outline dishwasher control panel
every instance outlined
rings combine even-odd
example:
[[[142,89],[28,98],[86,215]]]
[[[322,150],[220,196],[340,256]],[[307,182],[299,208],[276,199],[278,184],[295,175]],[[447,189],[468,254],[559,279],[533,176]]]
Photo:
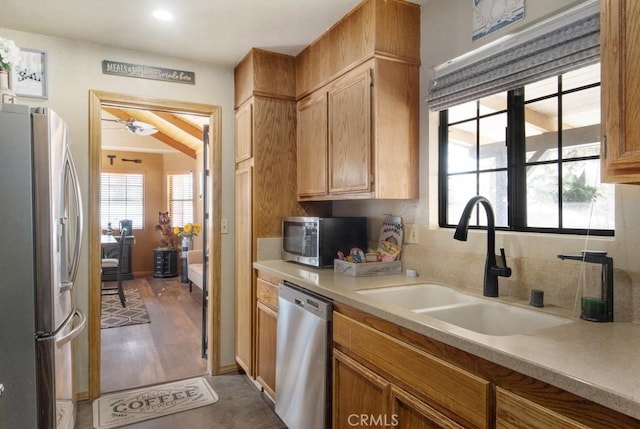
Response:
[[[284,284],[280,284],[278,292],[279,298],[289,302],[297,306],[306,311],[311,313],[324,320],[331,320],[332,303],[328,301],[313,295],[308,291],[304,290],[296,285],[287,282]]]

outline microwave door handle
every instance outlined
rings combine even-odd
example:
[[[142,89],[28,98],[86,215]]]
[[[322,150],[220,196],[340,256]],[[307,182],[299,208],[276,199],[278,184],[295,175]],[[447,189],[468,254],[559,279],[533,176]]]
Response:
[[[68,174],[71,180],[71,184],[75,198],[76,227],[75,242],[72,255],[72,260],[67,279],[61,286],[62,291],[72,289],[78,271],[80,256],[81,243],[83,232],[83,219],[82,204],[80,190],[80,185],[74,163],[67,146],[65,156],[65,175]],[[65,203],[64,207],[70,201],[72,190],[65,187],[64,193]]]

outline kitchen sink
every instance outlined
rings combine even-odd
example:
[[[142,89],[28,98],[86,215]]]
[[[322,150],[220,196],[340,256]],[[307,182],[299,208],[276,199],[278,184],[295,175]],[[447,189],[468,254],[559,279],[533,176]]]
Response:
[[[377,289],[371,289],[356,291],[357,294],[365,295],[377,300],[406,309],[415,311],[423,309],[448,305],[472,302],[480,299],[460,292],[448,287],[432,284],[416,284],[414,285],[397,286]]]
[[[496,336],[505,336],[526,333],[569,323],[573,320],[545,313],[495,301],[491,298],[478,297],[466,294],[449,287],[426,283],[355,291],[360,295],[367,296],[382,303],[392,305],[454,325],[480,334]]]
[[[497,302],[493,302],[482,300],[459,305],[416,311],[419,313],[468,330],[487,335],[498,336],[505,336],[526,333],[570,323],[572,320],[536,311]]]

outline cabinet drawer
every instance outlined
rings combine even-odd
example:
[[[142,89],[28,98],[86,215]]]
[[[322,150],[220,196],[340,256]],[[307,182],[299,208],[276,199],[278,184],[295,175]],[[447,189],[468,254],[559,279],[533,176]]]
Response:
[[[270,308],[276,312],[278,308],[278,287],[275,285],[267,282],[258,277],[256,287],[257,300]]]
[[[566,417],[558,413],[499,387],[496,387],[497,416],[497,429],[527,428],[536,429],[556,428],[577,429],[589,429],[589,427]]]
[[[334,312],[333,323],[334,328],[333,335],[334,344],[342,350],[358,357],[361,362],[371,366],[393,382],[396,382],[411,389],[428,403],[466,427],[485,428],[490,427],[490,383],[410,345],[338,313]]]

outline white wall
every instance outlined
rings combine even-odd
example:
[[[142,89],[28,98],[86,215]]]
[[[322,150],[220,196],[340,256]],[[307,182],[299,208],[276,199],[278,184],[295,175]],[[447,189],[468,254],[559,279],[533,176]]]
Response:
[[[20,99],[19,103],[46,106],[56,111],[69,124],[71,150],[78,170],[83,194],[87,196],[89,167],[88,154],[88,97],[89,89],[147,97],[217,105],[222,106],[222,218],[234,219],[234,155],[233,70],[204,64],[133,51],[118,49],[106,46],[21,32],[0,28],[1,36],[14,40],[19,47],[46,51],[48,71],[48,100]],[[234,238],[232,234],[222,236],[222,269],[221,366],[234,364],[233,323],[234,277],[233,272]],[[189,85],[108,75],[102,74],[102,61],[105,59],[191,71],[196,74],[196,85]],[[88,337],[86,333],[79,338],[76,350],[76,391],[81,392],[88,390]],[[79,306],[88,314],[88,269],[87,240],[86,233],[76,294]],[[85,200],[84,212],[88,214],[88,207]]]
[[[434,67],[547,16],[581,2],[573,0],[528,0],[525,6],[525,19],[476,42],[472,42],[472,2],[465,0],[431,0],[422,6],[421,26],[420,139],[420,199],[408,201],[359,201],[333,202],[333,215],[354,215],[367,216],[370,222],[369,239],[375,242],[384,214],[390,213],[403,217],[404,222],[418,224],[420,245],[405,245],[402,253],[406,268],[416,268],[424,280],[432,280],[477,290],[481,289],[486,243],[485,232],[470,231],[468,243],[453,240],[453,230],[439,228],[437,212],[438,154],[438,115],[430,112],[425,100],[431,84]],[[606,250],[613,256],[616,269],[616,319],[621,320],[640,320],[640,292],[637,292],[640,280],[640,219],[636,214],[640,208],[640,187],[628,185],[616,185],[616,233],[614,238],[591,238],[587,244],[585,237],[516,233],[498,233],[496,245],[504,248],[515,273],[510,280],[500,279],[501,294],[510,294],[522,300],[528,299],[530,288],[543,288],[548,302],[565,307],[572,307],[577,288],[578,265],[557,260],[557,253],[577,253],[587,246],[591,249]]]

